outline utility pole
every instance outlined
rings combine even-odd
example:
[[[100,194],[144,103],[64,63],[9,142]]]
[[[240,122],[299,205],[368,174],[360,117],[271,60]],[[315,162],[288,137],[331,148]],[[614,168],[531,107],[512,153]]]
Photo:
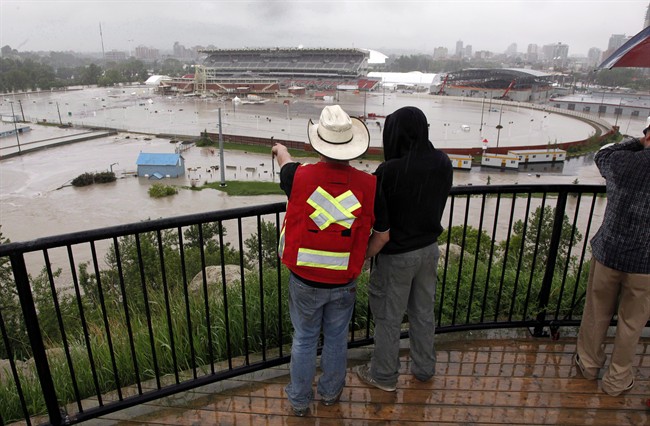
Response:
[[[56,103],[58,115],[60,123],[60,125],[63,125],[60,113],[59,105],[58,102]]]
[[[21,112],[22,122],[25,122],[25,118],[23,109],[22,104],[20,98],[18,101],[20,108]]]
[[[105,63],[105,54],[103,38],[102,30],[101,25],[101,21],[99,24],[99,29],[101,42],[102,50],[102,58],[104,65]]]
[[[500,147],[499,146],[499,144],[500,132],[503,127],[501,124],[501,121],[503,109],[503,103],[501,103],[500,107],[500,111],[499,122],[497,126],[496,127],[498,132],[497,135],[496,148]]]
[[[221,108],[218,108],[219,126],[219,139],[220,161],[220,176],[221,180],[220,182],[220,186],[223,187],[227,186],[225,182],[224,153],[223,146],[224,142],[223,140],[222,125],[221,112]]]
[[[21,150],[16,121],[16,118],[14,114],[13,101],[8,102],[10,103],[12,112],[12,120],[14,124],[14,127],[16,136],[18,151],[19,154],[21,154]]]

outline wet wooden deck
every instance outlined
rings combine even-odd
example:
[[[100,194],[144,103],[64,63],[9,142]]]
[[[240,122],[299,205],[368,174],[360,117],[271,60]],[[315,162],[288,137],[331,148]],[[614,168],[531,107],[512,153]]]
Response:
[[[441,337],[437,344],[436,376],[428,383],[421,383],[409,374],[409,356],[406,347],[401,354],[402,365],[396,393],[390,393],[365,386],[351,369],[356,365],[367,362],[370,356],[369,348],[351,350],[347,382],[339,403],[329,407],[323,405],[317,400],[312,403],[308,417],[299,418],[292,415],[291,407],[283,392],[289,378],[287,365],[201,388],[179,395],[162,399],[94,420],[91,424],[150,425],[370,425],[449,424],[490,425],[643,425],[650,424],[650,409],[645,404],[650,395],[650,338],[643,338],[638,347],[636,387],[620,397],[610,397],[600,390],[598,381],[588,381],[582,378],[572,363],[572,356],[575,350],[575,338],[569,337],[554,341],[547,338],[538,339],[530,337],[466,340],[455,340]],[[606,350],[611,353],[611,343]]]

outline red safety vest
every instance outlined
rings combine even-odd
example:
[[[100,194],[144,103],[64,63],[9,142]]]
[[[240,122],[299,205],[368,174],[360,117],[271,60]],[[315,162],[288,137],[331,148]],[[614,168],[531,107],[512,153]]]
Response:
[[[341,284],[350,282],[360,274],[364,261],[369,237],[374,219],[374,202],[376,187],[376,177],[347,165],[320,162],[315,164],[299,166],[296,170],[279,243],[279,251],[282,261],[292,272],[305,279],[322,283]]]

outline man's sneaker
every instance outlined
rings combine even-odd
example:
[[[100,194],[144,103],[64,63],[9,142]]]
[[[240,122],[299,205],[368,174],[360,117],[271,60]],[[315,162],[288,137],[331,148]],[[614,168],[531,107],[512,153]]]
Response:
[[[590,380],[596,380],[598,376],[588,372],[581,362],[578,353],[574,353],[573,361],[577,368],[585,379]]]
[[[363,365],[356,368],[356,372],[360,380],[366,384],[377,388],[387,392],[396,392],[396,385],[386,385],[378,383],[371,375],[369,366]]]
[[[605,386],[602,386],[603,391],[609,395],[612,396],[618,396],[623,393],[630,391],[635,385],[635,380],[633,379],[627,387],[620,391],[614,392],[607,390]]]
[[[321,403],[326,406],[331,406],[337,403],[339,400],[343,390],[343,386],[339,391],[334,397],[330,398],[323,398],[321,399]]]
[[[299,408],[293,407],[293,412],[295,416],[300,417],[304,417],[308,414],[309,410],[309,407],[307,406],[308,407]]]

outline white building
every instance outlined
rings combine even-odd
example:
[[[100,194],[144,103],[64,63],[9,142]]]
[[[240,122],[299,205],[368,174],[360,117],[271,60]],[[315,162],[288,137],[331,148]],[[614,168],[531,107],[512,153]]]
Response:
[[[470,170],[472,166],[472,155],[452,154],[447,154],[452,164],[453,168],[458,169],[466,170]]]
[[[484,153],[482,157],[481,166],[492,167],[511,169],[518,169],[519,165],[519,159],[517,156],[508,154]]]
[[[517,157],[520,163],[533,163],[556,162],[563,162],[566,158],[566,151],[559,149],[549,149],[545,150],[512,150],[508,151],[508,154]]]

